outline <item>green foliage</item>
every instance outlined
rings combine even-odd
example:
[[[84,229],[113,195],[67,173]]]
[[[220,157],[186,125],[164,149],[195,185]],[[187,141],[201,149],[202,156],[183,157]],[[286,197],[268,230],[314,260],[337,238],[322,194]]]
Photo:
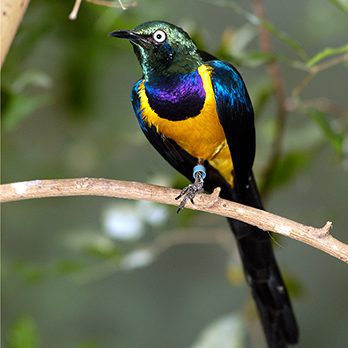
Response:
[[[330,120],[328,115],[312,107],[304,109],[306,113],[320,129],[325,138],[333,148],[340,157],[342,157],[344,153],[344,143],[345,135],[343,131],[332,121],[334,120]]]
[[[250,50],[250,46],[257,35],[256,27],[249,24],[235,30],[227,29],[224,34],[216,54],[219,58],[227,60],[239,66],[245,66],[251,68],[255,68],[278,59],[277,55],[267,52],[263,52]]]
[[[310,161],[312,160],[313,156],[313,149],[306,150],[300,149],[290,151],[284,154],[272,172],[267,185],[272,187],[273,191],[274,190],[281,187],[291,182],[292,179],[296,176],[303,170],[310,165]]]
[[[287,288],[290,294],[291,298],[302,298],[306,296],[307,292],[301,280],[295,275],[288,272],[286,272],[285,275],[284,280]]]
[[[38,333],[36,325],[32,317],[28,315],[23,315],[14,323],[10,329],[8,339],[8,348],[39,348],[38,339]]]
[[[4,128],[9,131],[13,130],[15,128],[23,121],[27,118],[33,115],[33,113],[46,104],[48,101],[47,97],[43,96],[31,97],[20,95],[7,94],[4,92],[1,97],[9,100],[5,100],[6,108],[4,108],[3,121]]]
[[[307,68],[311,68],[317,64],[324,59],[335,55],[346,53],[348,52],[348,44],[342,46],[334,48],[328,48],[328,47],[314,55],[314,56],[307,61]]]
[[[38,265],[31,263],[19,260],[18,260],[13,264],[12,268],[12,272],[23,278],[30,283],[34,284],[38,283],[42,281],[45,275],[45,271],[43,267],[41,267]]]
[[[122,254],[122,253],[111,240],[107,239],[96,238],[96,240],[84,246],[84,250],[87,254],[98,258],[105,259],[119,259]]]
[[[235,1],[215,0],[210,1],[206,0],[207,2],[212,3],[219,6],[230,8],[235,12],[246,19],[250,23],[256,26],[261,26],[268,30],[272,35],[278,39],[283,43],[294,51],[301,59],[305,61],[308,59],[308,55],[300,43],[289,35],[283,31],[279,29],[273,24],[267,20],[261,19],[251,12],[246,10],[242,7]]]
[[[304,60],[308,59],[308,55],[305,50],[299,43],[298,41],[294,39],[284,32],[280,30],[274,25],[268,21],[264,20],[263,20],[259,23],[283,43],[293,50],[302,60]]]
[[[274,89],[271,83],[267,81],[267,83],[261,85],[256,92],[252,99],[253,101],[253,105],[255,114],[255,118],[257,118],[262,115],[266,107],[273,97],[274,95]]]
[[[40,109],[45,106],[50,102],[51,98],[47,93],[42,93],[44,91],[49,89],[52,84],[50,77],[42,72],[38,71],[26,71],[17,80],[8,86],[2,84],[1,91],[1,100],[2,120],[5,130],[9,131],[13,130],[23,121],[31,116]],[[41,93],[39,94],[28,94],[27,90],[38,89]]]
[[[347,15],[348,13],[348,1],[346,0],[331,0],[329,1],[342,11],[346,13]]]
[[[81,272],[86,267],[81,261],[69,260],[60,260],[56,263],[55,268],[58,274],[65,275],[69,275]]]

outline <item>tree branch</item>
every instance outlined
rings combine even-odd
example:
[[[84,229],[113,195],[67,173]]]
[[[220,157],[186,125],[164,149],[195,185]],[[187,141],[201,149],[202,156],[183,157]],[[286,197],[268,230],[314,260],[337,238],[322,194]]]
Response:
[[[175,199],[181,191],[175,189],[141,183],[106,179],[86,178],[76,178],[78,179],[37,180],[0,185],[0,202],[8,202],[39,198],[73,196],[99,196],[139,200],[145,200],[169,205],[178,206],[179,202]],[[304,225],[288,219],[263,211],[219,198],[220,189],[218,187],[211,195],[203,194],[196,197],[194,206],[188,201],[187,208],[206,212],[239,220],[258,227],[263,230],[273,232],[300,241],[329,254],[343,261],[348,263],[348,246],[334,238],[330,233],[332,223],[328,221],[322,229]]]
[[[29,3],[29,0],[1,0],[1,59],[0,63],[2,67],[8,51],[16,33],[23,16]]]
[[[284,135],[287,115],[286,98],[287,97],[284,83],[279,66],[278,61],[272,61],[267,64],[267,69],[272,83],[277,105],[277,110],[275,126],[275,134],[272,142],[270,155],[262,174],[263,181],[260,186],[260,190],[263,196],[267,195],[269,192],[271,184],[271,176],[281,157],[282,153]],[[268,53],[272,53],[272,45],[269,31],[264,27],[260,25],[258,28],[259,32],[259,44],[262,52]],[[254,12],[259,19],[266,19],[266,11],[262,0],[252,0],[252,5]]]

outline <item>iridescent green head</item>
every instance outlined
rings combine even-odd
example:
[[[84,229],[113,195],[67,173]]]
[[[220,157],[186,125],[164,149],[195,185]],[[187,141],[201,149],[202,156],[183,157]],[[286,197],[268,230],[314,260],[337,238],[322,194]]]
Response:
[[[202,63],[202,59],[197,51],[197,47],[186,32],[182,29],[170,23],[162,21],[152,21],[141,24],[132,30],[119,30],[111,32],[110,35],[114,37],[128,39],[133,45],[135,53],[139,61],[144,73],[145,79],[150,79],[155,76],[168,76],[179,73],[188,73],[197,69]]]

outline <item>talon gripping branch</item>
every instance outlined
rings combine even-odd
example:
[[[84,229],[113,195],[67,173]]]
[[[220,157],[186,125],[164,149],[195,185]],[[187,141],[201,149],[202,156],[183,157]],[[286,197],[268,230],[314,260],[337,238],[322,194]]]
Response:
[[[162,156],[177,170],[194,183],[182,191],[183,207],[187,199],[193,200],[195,194],[203,189],[211,193],[215,187],[221,187],[221,197],[257,208],[263,209],[252,171],[255,152],[255,134],[253,108],[245,85],[240,74],[231,64],[221,61],[207,53],[199,51],[187,33],[177,26],[161,21],[145,22],[133,30],[124,30],[114,31],[110,35],[114,37],[128,39],[132,44],[143,71],[143,76],[133,87],[131,99],[137,118],[142,130],[149,141]],[[298,329],[288,294],[276,262],[269,234],[245,223],[228,218],[229,224],[236,238],[246,277],[256,303],[269,348],[282,348],[298,342]]]

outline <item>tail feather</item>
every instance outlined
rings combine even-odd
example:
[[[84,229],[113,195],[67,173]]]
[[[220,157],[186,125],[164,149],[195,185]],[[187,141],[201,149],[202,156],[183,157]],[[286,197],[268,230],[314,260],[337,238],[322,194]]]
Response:
[[[299,335],[297,324],[288,293],[276,262],[273,249],[270,235],[255,227],[233,219],[227,219],[236,238],[246,278],[249,285],[258,310],[262,325],[265,333],[269,348],[286,348],[288,344],[297,344]],[[243,186],[237,186],[231,191],[223,190],[222,195],[227,199],[232,200],[261,209],[263,208],[254,178],[251,176],[248,184]]]
[[[258,311],[269,348],[285,348],[290,344],[296,344],[298,341],[299,333],[297,324],[288,293],[276,262],[275,258],[270,234],[263,231],[258,228],[233,219],[227,219],[236,239],[242,262],[246,279],[250,287]],[[207,178],[205,181],[205,191],[212,192],[215,187],[221,187],[220,197],[226,199],[260,209],[264,209],[260,197],[253,175],[251,174],[247,182],[239,180],[234,175],[234,185],[233,190],[231,187],[218,172],[207,163],[205,163],[207,171]]]
[[[229,222],[236,237],[239,250],[246,278],[249,285],[258,310],[269,348],[285,348],[289,344],[295,344],[298,340],[298,330],[297,325],[288,294],[275,259],[270,238],[265,239],[259,238],[258,234],[261,233],[267,236],[267,233],[249,225],[244,226],[229,218]]]

